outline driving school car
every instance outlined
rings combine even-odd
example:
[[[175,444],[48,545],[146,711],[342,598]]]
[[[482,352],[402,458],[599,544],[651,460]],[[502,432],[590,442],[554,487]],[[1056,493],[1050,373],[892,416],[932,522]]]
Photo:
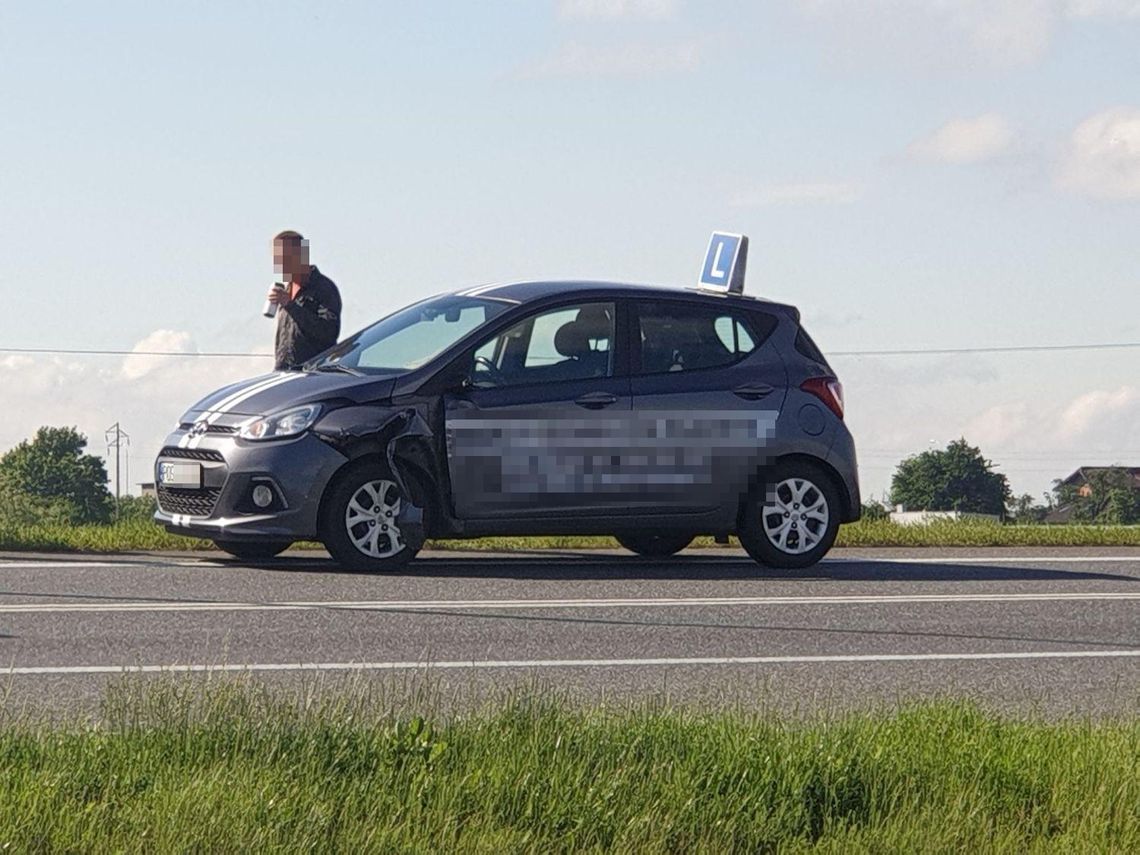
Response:
[[[840,523],[857,520],[861,509],[854,442],[844,423],[841,385],[791,306],[721,291],[586,282],[544,281],[487,286],[436,296],[402,309],[341,342],[297,371],[269,374],[217,390],[187,411],[156,458],[157,520],[174,532],[213,539],[223,549],[244,559],[271,557],[296,540],[320,540],[342,566],[367,571],[393,570],[413,558],[426,539],[535,534],[607,534],[640,555],[664,557],[682,550],[696,535],[737,536],[750,555],[762,564],[785,568],[809,567],[831,549]]]

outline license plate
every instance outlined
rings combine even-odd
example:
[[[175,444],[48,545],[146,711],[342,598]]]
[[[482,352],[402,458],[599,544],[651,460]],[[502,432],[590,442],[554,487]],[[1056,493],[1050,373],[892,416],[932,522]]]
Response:
[[[202,485],[202,468],[200,464],[194,463],[179,463],[161,462],[159,466],[159,483],[165,486],[173,488],[183,488],[200,489]]]

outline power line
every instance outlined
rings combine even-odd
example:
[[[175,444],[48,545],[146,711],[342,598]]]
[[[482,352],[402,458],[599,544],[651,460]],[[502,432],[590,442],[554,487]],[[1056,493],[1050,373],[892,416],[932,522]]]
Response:
[[[1115,455],[1130,456],[1140,456],[1140,450],[1130,449],[1097,450],[1081,449],[1068,449],[1044,450],[1029,452],[996,450],[987,448],[984,453],[988,457],[995,458],[1042,459],[1055,459],[1059,457],[1103,457]],[[904,450],[882,450],[857,448],[860,457],[866,456],[875,457],[895,457],[901,455],[918,455],[925,451],[936,450],[940,451],[944,449]]]
[[[975,347],[953,348],[925,348],[905,349],[830,351],[828,355],[832,357],[868,357],[1024,353],[1090,351],[1140,348],[1140,342],[1110,342],[1108,343]],[[122,350],[108,349],[27,348],[0,347],[0,353],[54,355],[135,356],[147,356],[181,358],[211,357],[216,358],[269,358],[273,354],[246,352],[209,352],[205,351],[189,352]]]
[[[0,353],[55,355],[89,355],[112,356],[148,356],[189,358],[204,357],[244,358],[253,357],[273,357],[272,353],[224,352],[200,352],[141,351],[129,350],[41,348],[22,348],[0,347]]]
[[[942,355],[1006,353],[1054,352],[1140,348],[1140,342],[1122,342],[1116,343],[1049,345],[1005,346],[955,348],[904,349],[863,351],[831,351],[829,355],[836,357],[866,357],[917,355]]]

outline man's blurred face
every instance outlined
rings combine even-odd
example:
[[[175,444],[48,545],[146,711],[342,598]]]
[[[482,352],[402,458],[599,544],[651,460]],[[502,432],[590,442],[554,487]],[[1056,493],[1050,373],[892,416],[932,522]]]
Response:
[[[274,266],[277,273],[287,279],[302,278],[308,267],[308,251],[305,240],[299,244],[291,241],[275,241],[273,245]]]

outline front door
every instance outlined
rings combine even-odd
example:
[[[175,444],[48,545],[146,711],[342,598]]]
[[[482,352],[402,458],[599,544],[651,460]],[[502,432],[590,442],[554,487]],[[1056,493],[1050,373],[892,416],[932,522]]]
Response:
[[[615,331],[624,328],[614,301],[590,301],[541,310],[482,343],[469,354],[463,388],[445,396],[446,443],[455,514],[458,519],[532,518],[599,515],[625,507],[626,490],[621,478],[620,454],[613,452],[628,428],[631,405],[629,378],[617,361],[618,347]]]

